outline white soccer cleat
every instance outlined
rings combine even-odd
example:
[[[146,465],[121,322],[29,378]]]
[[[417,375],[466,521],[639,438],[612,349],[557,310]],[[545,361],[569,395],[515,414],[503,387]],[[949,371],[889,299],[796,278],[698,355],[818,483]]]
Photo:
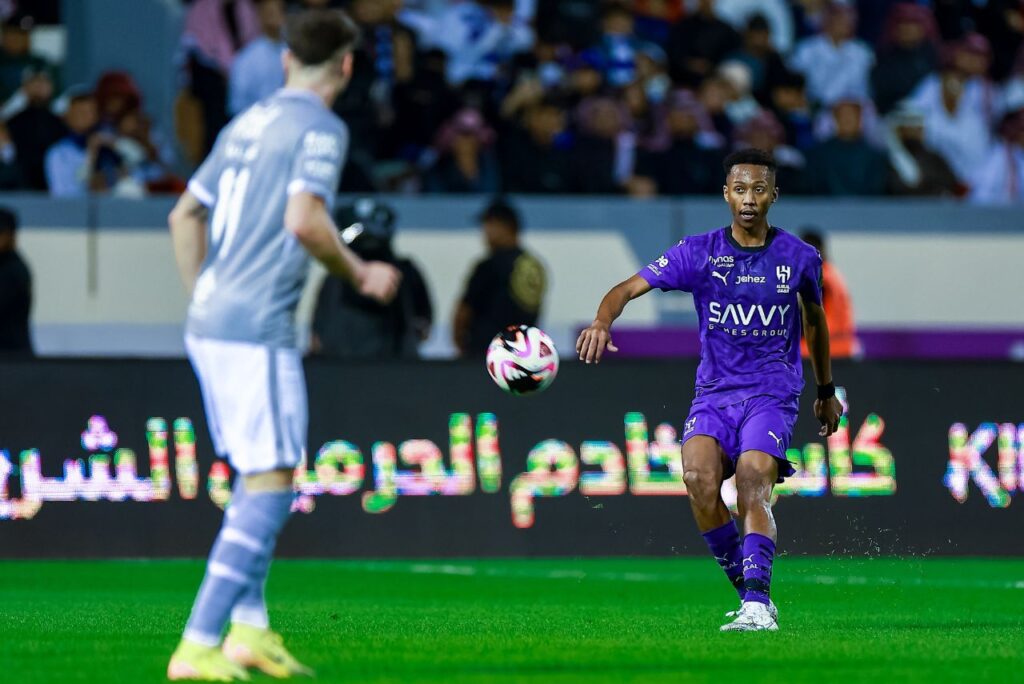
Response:
[[[778,631],[778,625],[776,619],[769,606],[758,602],[749,601],[743,603],[734,620],[722,626],[719,630],[724,632],[733,631]]]
[[[778,608],[770,598],[768,608],[771,617],[778,623]],[[725,618],[734,619],[740,614],[740,610],[742,607],[742,600],[741,602],[740,608],[735,610],[730,611],[725,614]]]

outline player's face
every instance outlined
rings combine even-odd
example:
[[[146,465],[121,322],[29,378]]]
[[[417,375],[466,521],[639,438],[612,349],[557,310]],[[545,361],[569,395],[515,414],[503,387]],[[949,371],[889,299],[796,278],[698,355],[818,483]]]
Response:
[[[767,167],[749,164],[740,164],[732,167],[723,190],[724,197],[730,207],[735,223],[742,228],[749,229],[766,220],[767,213],[771,205],[777,198],[778,194],[775,184],[774,175]]]

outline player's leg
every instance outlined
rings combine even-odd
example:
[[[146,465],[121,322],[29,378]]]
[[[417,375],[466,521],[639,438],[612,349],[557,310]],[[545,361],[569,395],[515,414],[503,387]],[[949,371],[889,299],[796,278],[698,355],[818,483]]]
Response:
[[[284,646],[280,635],[271,630],[264,595],[264,590],[279,532],[289,515],[294,498],[294,468],[301,462],[306,440],[307,422],[306,390],[301,359],[296,350],[264,350],[269,361],[267,394],[270,398],[268,424],[271,428],[266,443],[273,446],[268,450],[254,444],[249,452],[254,456],[245,464],[240,462],[237,467],[253,471],[240,479],[242,484],[237,490],[242,494],[239,517],[251,534],[250,547],[255,549],[254,540],[261,545],[261,556],[248,567],[248,582],[235,602],[230,614],[231,626],[224,644],[224,654],[240,665],[257,668],[274,677],[311,675],[312,671],[292,656]]]
[[[292,471],[286,469],[242,477],[245,496],[231,502],[222,526],[209,557],[206,575],[201,586],[184,633],[185,639],[211,647],[219,646],[223,632],[238,601],[251,587],[262,585],[277,537],[288,517],[294,497],[291,484]]]
[[[736,467],[737,504],[745,535],[743,539],[743,567],[744,583],[743,604],[740,613],[732,624],[724,626],[724,630],[777,630],[777,613],[770,597],[771,582],[777,535],[777,530],[771,508],[772,491],[776,483],[793,472],[792,466],[786,459],[786,451],[796,416],[796,408],[769,397],[762,397],[748,402],[740,433],[741,452]]]
[[[170,680],[187,679],[213,681],[229,681],[249,678],[246,670],[224,656],[219,647],[224,624],[216,615],[224,613],[224,621],[234,602],[245,588],[246,582],[231,582],[222,564],[214,564],[223,546],[222,537],[230,519],[238,514],[233,506],[228,509],[208,562],[207,572],[201,585],[182,639],[169,662],[167,674]],[[211,341],[189,336],[185,338],[188,354],[200,383],[208,427],[217,454],[224,458],[228,452],[229,435],[224,434],[224,428],[236,419],[237,402],[233,401],[222,376],[225,350]]]
[[[731,465],[723,451],[721,439],[728,443],[728,430],[722,418],[713,410],[696,402],[686,423],[682,450],[684,475],[691,507],[698,527],[712,554],[737,592],[742,595],[743,587],[741,546],[739,531],[721,496],[721,486]]]
[[[265,581],[263,582],[252,582],[247,585],[233,607],[230,618],[232,624],[242,624],[259,629],[269,629],[269,619],[265,598]],[[231,503],[239,506],[246,495],[245,478],[238,477],[232,490]],[[269,556],[266,568],[260,569],[260,574],[265,576],[269,570]],[[273,547],[269,552],[273,553]]]
[[[311,675],[312,671],[297,660],[285,648],[281,637],[270,629],[263,593],[278,535],[289,515],[294,496],[293,469],[287,468],[242,477],[244,495],[231,524],[238,530],[230,535],[255,555],[245,561],[245,585],[235,601],[230,613],[231,627],[223,646],[224,655],[241,666],[257,668],[274,677],[284,678],[296,675]],[[226,623],[228,615],[217,616]]]
[[[309,672],[282,647],[280,638],[265,626],[240,623],[233,642],[246,642],[250,661],[241,662],[220,650],[222,633],[237,606],[259,621],[258,611],[266,615],[261,593],[277,538],[288,517],[294,497],[293,470],[301,458],[301,443],[305,438],[305,386],[295,381],[295,365],[301,380],[301,361],[296,354],[286,359],[279,358],[280,351],[259,346],[208,340],[190,340],[189,352],[200,379],[212,432],[222,443],[217,451],[229,454],[232,466],[240,473],[235,492],[210,555],[205,576],[197,596],[179,648],[169,664],[168,676],[173,679],[220,679],[230,669],[230,678],[249,678],[243,666],[252,664],[277,677]],[[217,671],[197,666],[200,654],[204,662],[220,659]],[[284,417],[299,427],[285,431]],[[282,372],[281,365],[286,365],[291,374]]]
[[[774,631],[778,629],[776,612],[770,598],[771,575],[775,550],[776,528],[771,509],[771,493],[779,471],[777,460],[768,454],[757,450],[748,450],[741,453],[736,466],[737,501],[740,518],[743,522],[745,534],[742,546],[743,595],[741,607],[734,620],[722,627],[722,631]]]
[[[737,464],[736,482],[738,512],[744,528],[743,548],[744,602],[755,601],[767,606],[770,602],[770,586],[777,534],[776,526],[771,508],[771,494],[778,475],[778,460],[763,451],[750,450],[742,453]]]

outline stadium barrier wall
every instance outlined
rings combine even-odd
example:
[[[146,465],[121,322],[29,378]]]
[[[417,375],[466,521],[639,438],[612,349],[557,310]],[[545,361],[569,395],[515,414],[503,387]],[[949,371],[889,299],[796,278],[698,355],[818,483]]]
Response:
[[[661,555],[705,554],[686,502],[678,437],[692,394],[693,362],[611,361],[599,366],[567,365],[547,393],[522,399],[505,395],[492,385],[481,364],[457,362],[349,365],[311,362],[306,367],[310,398],[309,457],[299,470],[297,510],[278,548],[286,556],[347,557]],[[835,366],[849,410],[840,431],[827,441],[817,436],[808,391],[789,454],[799,473],[776,490],[781,549],[790,554],[1024,555],[1024,464],[1024,421],[1018,400],[1024,366],[1007,363],[867,363]],[[0,363],[0,557],[153,557],[206,555],[230,495],[229,467],[212,453],[196,381],[186,361],[163,360],[42,360],[28,363]],[[726,485],[725,500],[734,501],[735,491]]]
[[[829,234],[831,256],[847,279],[860,327],[902,330],[965,329],[1019,334],[1024,326],[1024,270],[1018,266],[1024,243],[1017,210],[975,207],[944,201],[784,199],[772,212],[774,222],[793,229],[815,223]],[[6,195],[0,201],[20,212],[25,227],[21,247],[36,276],[35,331],[36,349],[44,355],[183,355],[181,332],[186,302],[173,261],[166,221],[171,199],[126,200],[55,200],[38,196]],[[706,231],[727,221],[727,208],[715,198],[642,201],[611,198],[525,198],[518,200],[526,222],[525,243],[547,263],[550,283],[542,323],[561,348],[571,344],[576,326],[591,320],[600,297],[611,285],[633,273],[686,234]],[[423,352],[434,357],[451,354],[450,323],[454,306],[473,261],[484,253],[475,218],[486,200],[480,197],[396,197],[388,199],[399,215],[398,251],[412,256],[423,268],[436,307],[436,326]],[[631,303],[620,323],[624,327],[693,326],[695,316],[690,296],[660,294]],[[308,322],[322,271],[316,268],[299,315]]]

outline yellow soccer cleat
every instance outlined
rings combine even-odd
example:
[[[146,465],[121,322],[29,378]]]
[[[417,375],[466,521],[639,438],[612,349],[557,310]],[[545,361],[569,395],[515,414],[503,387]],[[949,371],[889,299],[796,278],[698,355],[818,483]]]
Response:
[[[226,658],[219,648],[206,646],[183,639],[172,656],[168,665],[167,676],[169,680],[191,680],[228,682],[239,680],[247,681],[251,678],[245,668]]]
[[[262,629],[239,623],[233,623],[223,646],[224,655],[239,666],[256,668],[275,678],[288,678],[294,676],[314,676],[313,670],[302,664],[284,647],[281,635],[268,629]]]

